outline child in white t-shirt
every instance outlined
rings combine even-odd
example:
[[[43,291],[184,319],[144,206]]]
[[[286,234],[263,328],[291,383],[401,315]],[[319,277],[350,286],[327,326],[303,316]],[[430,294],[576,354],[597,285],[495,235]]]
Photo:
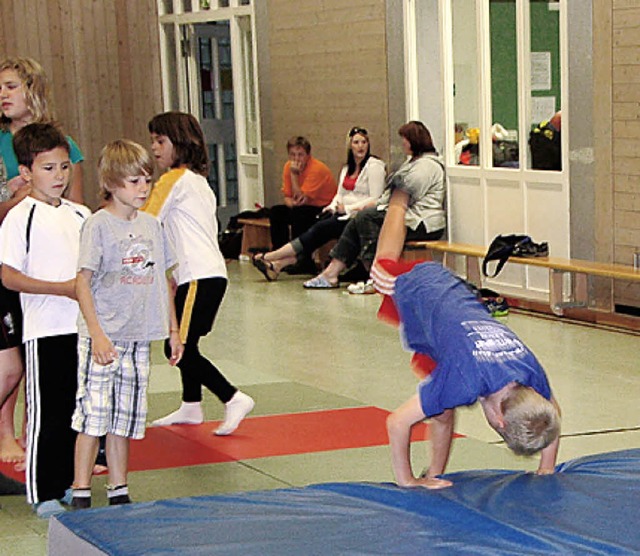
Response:
[[[14,147],[21,175],[31,192],[7,214],[1,228],[0,255],[2,262],[2,281],[6,287],[19,292],[24,316],[23,339],[25,344],[28,417],[26,467],[27,499],[41,518],[65,511],[60,502],[65,496],[73,476],[73,453],[76,433],[69,426],[75,402],[77,363],[77,325],[78,305],[75,299],[75,280],[80,228],[90,213],[89,209],[61,197],[69,183],[71,173],[70,146],[64,135],[53,124],[33,123],[22,128],[14,135]]]

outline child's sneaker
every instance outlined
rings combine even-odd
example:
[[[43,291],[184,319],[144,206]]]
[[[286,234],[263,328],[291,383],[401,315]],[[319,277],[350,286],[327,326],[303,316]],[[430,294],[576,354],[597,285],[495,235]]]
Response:
[[[373,283],[373,280],[370,279],[365,282],[363,281],[351,284],[346,288],[350,294],[361,295],[367,295],[376,293]]]
[[[86,509],[91,507],[91,488],[73,488],[72,491],[72,496],[71,500],[70,505],[73,510]]]
[[[112,485],[106,485],[109,506],[122,505],[127,504],[131,504],[131,500],[129,496],[128,486],[127,484],[114,486]]]
[[[56,499],[52,499],[34,505],[34,509],[37,516],[43,519],[49,519],[50,517],[64,513],[66,510],[62,504]]]
[[[501,296],[494,298],[485,298],[483,301],[486,307],[489,311],[493,317],[503,317],[509,315],[509,306],[505,298]]]
[[[235,431],[242,420],[251,412],[255,405],[255,401],[249,396],[238,390],[231,399],[230,401],[225,404],[225,419],[218,429],[213,434],[223,436],[229,435]]]

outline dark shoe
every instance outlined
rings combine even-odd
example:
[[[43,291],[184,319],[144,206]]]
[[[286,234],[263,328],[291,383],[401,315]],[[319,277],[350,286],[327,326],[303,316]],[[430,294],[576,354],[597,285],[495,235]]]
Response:
[[[124,494],[124,495],[109,497],[108,502],[109,500],[109,506],[122,505],[126,504],[130,504],[132,503],[130,498],[128,494]]]
[[[279,273],[274,267],[270,261],[265,260],[263,256],[256,255],[252,259],[252,263],[256,269],[262,273],[268,282],[277,280]]]
[[[548,242],[543,242],[539,244],[531,241],[519,244],[514,250],[513,255],[519,257],[529,258],[538,257],[547,257],[549,254]]]
[[[71,502],[71,506],[72,510],[88,509],[91,508],[91,497],[78,497],[74,496]]]

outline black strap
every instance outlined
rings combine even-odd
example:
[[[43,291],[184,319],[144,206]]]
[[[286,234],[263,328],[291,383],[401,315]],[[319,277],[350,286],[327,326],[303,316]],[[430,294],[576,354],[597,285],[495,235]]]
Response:
[[[30,237],[32,226],[33,219],[36,206],[35,202],[32,206],[28,216],[27,222],[26,233],[26,253],[28,254],[30,250]]]

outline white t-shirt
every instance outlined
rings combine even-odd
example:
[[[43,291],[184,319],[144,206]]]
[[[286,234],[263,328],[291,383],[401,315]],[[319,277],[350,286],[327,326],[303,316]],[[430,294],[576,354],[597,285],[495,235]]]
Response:
[[[162,223],[171,244],[178,258],[178,265],[174,273],[175,279],[179,285],[200,279],[215,277],[227,277],[226,263],[218,245],[217,204],[214,194],[205,178],[185,168],[175,168],[164,173],[154,187],[148,201],[143,210],[157,217]]]
[[[0,228],[0,261],[28,276],[40,280],[60,282],[75,278],[78,258],[80,229],[83,223],[90,215],[90,209],[62,198],[60,206],[55,207],[28,196],[8,213]],[[78,303],[68,297],[44,294],[28,294],[21,293],[20,297],[24,316],[23,341],[45,337],[77,333]]]

